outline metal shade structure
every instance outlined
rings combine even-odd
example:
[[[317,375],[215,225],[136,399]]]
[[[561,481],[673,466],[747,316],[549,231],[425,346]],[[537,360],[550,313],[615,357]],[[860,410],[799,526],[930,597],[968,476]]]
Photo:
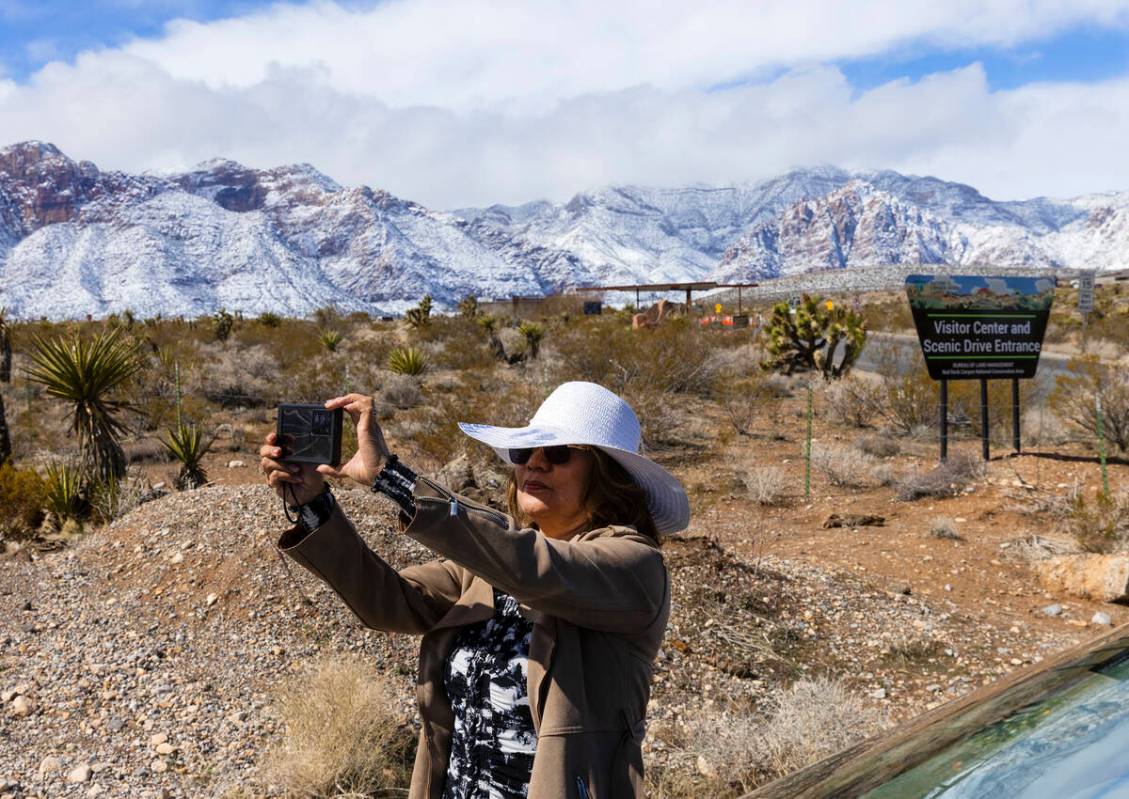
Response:
[[[722,288],[738,288],[738,313],[741,307],[741,289],[755,287],[759,285],[758,283],[718,283],[711,281],[699,281],[695,282],[686,282],[635,284],[578,288],[574,291],[581,292],[634,291],[636,296],[636,307],[640,303],[639,291],[685,291],[687,309],[692,306],[692,291],[704,291]]]

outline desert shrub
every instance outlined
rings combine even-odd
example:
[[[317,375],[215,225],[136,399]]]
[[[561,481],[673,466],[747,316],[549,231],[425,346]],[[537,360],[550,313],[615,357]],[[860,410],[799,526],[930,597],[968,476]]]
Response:
[[[929,537],[941,539],[956,540],[964,540],[959,532],[956,523],[952,518],[945,516],[935,516],[928,521],[927,532]]]
[[[780,504],[786,500],[791,482],[782,468],[774,466],[754,466],[742,471],[738,476],[745,488],[749,499],[754,502],[761,505],[775,505]]]
[[[735,708],[725,712],[703,713],[687,722],[684,737],[677,745],[683,766],[681,775],[671,774],[672,769],[648,774],[649,795],[659,799],[706,796],[727,799],[743,795],[760,785],[799,770],[867,737],[880,729],[882,720],[878,712],[867,707],[840,682],[824,678],[802,680],[773,694],[763,712]]]
[[[412,347],[393,349],[389,354],[387,360],[387,366],[390,371],[397,374],[416,376],[422,374],[428,368],[428,360],[422,351]]]
[[[967,487],[984,474],[984,463],[975,456],[961,452],[950,454],[946,461],[925,473],[907,475],[897,482],[896,497],[902,501],[911,501],[926,497],[939,498],[957,496]]]
[[[109,523],[127,514],[141,504],[141,500],[145,487],[139,472],[119,479],[111,476],[107,480],[95,482],[91,487],[90,502],[93,513],[100,522]]]
[[[213,345],[202,349],[201,356],[203,362],[193,376],[193,382],[198,384],[197,389],[206,399],[223,407],[245,407],[277,405],[279,392],[276,383],[279,374],[278,363],[266,347],[257,345],[241,348],[223,348]]]
[[[880,382],[878,410],[887,423],[900,433],[908,435],[920,427],[936,425],[939,413],[939,389],[935,381],[930,378],[924,365],[915,361],[907,363],[895,348],[885,345],[877,346],[876,361]]]
[[[855,448],[868,455],[880,458],[892,457],[898,455],[900,451],[900,446],[895,438],[884,435],[870,433],[861,436],[854,441]]]
[[[873,457],[852,447],[820,444],[816,443],[812,447],[811,459],[813,468],[822,474],[835,486],[850,488],[865,488],[889,484],[892,480],[888,465],[880,462]]]
[[[1103,364],[1093,357],[1071,359],[1068,365],[1069,374],[1056,376],[1056,386],[1050,398],[1051,407],[1058,415],[1083,431],[1096,437],[1098,429],[1097,399],[1101,402],[1104,436],[1122,452],[1129,451],[1129,374],[1124,368]]]
[[[255,321],[260,325],[269,328],[277,328],[281,325],[282,319],[279,315],[268,311],[266,311],[259,314]]]
[[[1056,412],[1041,405],[1037,407],[1028,407],[1023,412],[1021,420],[1021,426],[1023,438],[1027,445],[1061,445],[1071,440],[1071,436],[1066,424]]]
[[[1107,494],[1099,491],[1088,501],[1080,490],[1075,494],[1060,525],[1075,539],[1081,549],[1088,552],[1107,553],[1129,551],[1129,492],[1125,491],[1118,494]]]
[[[879,413],[881,399],[884,393],[880,382],[855,375],[854,374],[827,386],[825,406],[827,415],[834,424],[859,428],[867,428]]]
[[[0,466],[0,507],[3,511],[0,515],[0,536],[17,538],[29,536],[38,529],[43,520],[46,501],[46,486],[39,474],[34,469],[18,469],[10,463],[5,463]]]
[[[386,795],[406,791],[417,739],[413,727],[397,714],[401,689],[391,679],[358,658],[336,658],[317,661],[282,684],[274,693],[274,703],[286,734],[264,757],[263,772],[269,781],[282,787],[286,795],[309,797]]]
[[[385,403],[399,409],[408,409],[418,406],[422,401],[422,394],[418,380],[406,374],[391,373],[383,382],[380,394],[381,400]]]

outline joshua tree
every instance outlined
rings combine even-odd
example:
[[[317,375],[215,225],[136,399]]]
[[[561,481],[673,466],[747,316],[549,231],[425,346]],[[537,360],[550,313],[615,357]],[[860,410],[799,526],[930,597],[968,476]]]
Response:
[[[121,328],[100,333],[91,340],[83,340],[78,334],[47,340],[35,337],[32,366],[27,372],[29,380],[43,385],[48,395],[66,401],[71,407],[72,429],[78,438],[84,462],[99,479],[124,476],[126,469],[126,460],[118,440],[126,427],[118,416],[131,407],[130,402],[112,398],[141,368],[137,342],[123,337]]]
[[[212,330],[215,337],[218,341],[226,341],[230,335],[235,323],[235,317],[225,309],[221,308],[212,316]]]
[[[789,374],[799,371],[817,371],[827,380],[841,378],[851,369],[865,345],[867,334],[865,322],[859,315],[842,304],[804,294],[799,307],[793,311],[786,302],[781,302],[774,306],[771,318],[765,329],[768,353],[773,357],[761,364],[763,368]]]
[[[430,314],[432,306],[432,297],[428,294],[422,298],[417,307],[408,310],[405,315],[406,320],[411,327],[418,330],[430,326]]]
[[[479,305],[477,297],[472,294],[467,294],[459,303],[458,308],[461,315],[467,318],[474,319],[479,315]]]
[[[11,341],[11,331],[6,308],[0,308],[0,383],[10,383],[11,377],[12,348]]]

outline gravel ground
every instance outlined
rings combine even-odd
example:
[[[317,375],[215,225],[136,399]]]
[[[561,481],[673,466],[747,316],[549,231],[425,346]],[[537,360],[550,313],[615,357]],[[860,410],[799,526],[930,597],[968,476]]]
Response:
[[[276,497],[264,486],[214,486],[148,503],[123,519],[58,552],[37,553],[27,548],[0,561],[0,797],[217,797],[239,785],[259,796],[282,796],[282,790],[259,779],[255,764],[282,731],[271,704],[271,687],[319,654],[359,653],[402,682],[402,715],[414,720],[415,639],[365,630],[332,591],[293,563],[288,571],[272,547],[284,525]],[[1020,627],[996,628],[896,591],[879,590],[852,576],[774,559],[743,563],[711,538],[675,536],[664,544],[675,587],[673,615],[656,673],[650,721],[660,726],[714,711],[732,700],[759,705],[779,687],[803,675],[840,676],[894,721],[943,702],[1073,642],[1072,638]],[[372,548],[398,567],[430,557],[426,550],[395,531],[389,505],[365,491],[341,491],[340,501]],[[649,763],[665,763],[673,755],[657,734],[644,743]]]

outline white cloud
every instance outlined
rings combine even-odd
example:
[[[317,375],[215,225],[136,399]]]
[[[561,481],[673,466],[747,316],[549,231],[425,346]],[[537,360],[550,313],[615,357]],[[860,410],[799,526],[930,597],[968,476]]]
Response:
[[[32,138],[53,141],[74,157],[93,160],[102,167],[134,170],[185,167],[214,156],[232,157],[256,167],[307,160],[346,185],[366,183],[436,207],[555,198],[609,183],[724,183],[768,177],[793,166],[830,163],[850,168],[890,168],[968,182],[999,199],[1129,187],[1129,163],[1117,155],[1129,132],[1129,79],[1089,85],[1039,85],[992,93],[979,65],[858,93],[826,59],[875,53],[913,41],[1007,44],[1086,19],[1122,25],[1126,4],[1029,2],[907,4],[890,2],[805,4],[722,2],[673,6],[660,14],[640,2],[543,4],[393,0],[367,12],[347,11],[336,5],[280,6],[247,18],[207,24],[176,22],[164,38],[81,55],[73,65],[50,64],[24,84],[0,83],[0,143]],[[762,77],[722,91],[709,88],[750,74]]]

